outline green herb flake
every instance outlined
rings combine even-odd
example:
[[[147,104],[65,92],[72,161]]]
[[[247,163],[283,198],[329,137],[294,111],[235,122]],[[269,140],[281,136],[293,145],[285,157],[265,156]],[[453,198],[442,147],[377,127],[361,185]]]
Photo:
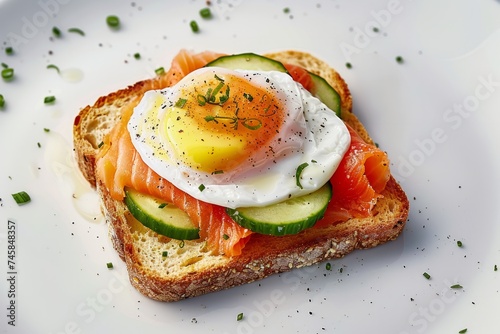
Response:
[[[183,241],[182,239],[179,243],[179,248],[183,248],[185,245],[184,239]]]
[[[165,73],[165,71],[164,67],[160,67],[156,69],[155,70],[156,75],[161,75]]]
[[[326,263],[326,267],[325,265],[326,270],[331,271],[332,267],[331,263],[327,262],[329,263]]]
[[[467,328],[465,328],[461,330],[457,333],[462,334],[467,333]]]
[[[56,98],[55,96],[46,96],[44,99],[44,104],[50,104],[55,102]]]
[[[159,204],[158,208],[162,209],[163,208],[167,206],[167,203],[162,203],[160,204]]]
[[[5,53],[8,55],[12,55],[14,52],[13,48],[11,47],[6,47],[5,49]]]
[[[31,200],[31,198],[27,192],[23,191],[20,192],[12,194],[12,196],[17,204],[20,205],[22,205],[30,202]]]
[[[430,274],[429,274],[426,272],[424,272],[423,275],[426,279],[430,279],[431,278]]]
[[[118,16],[114,15],[109,15],[108,17],[107,15],[106,21],[107,25],[112,28],[118,28],[120,25],[120,20]]]
[[[6,67],[6,69],[4,65],[4,68],[1,73],[2,78],[5,80],[11,80],[14,76],[14,69],[12,68]]]
[[[401,64],[404,63],[404,60],[402,56],[398,56],[395,58],[397,63]]]
[[[78,28],[70,28],[69,27],[68,32],[73,33],[80,34],[78,35],[84,36],[85,36],[85,35],[84,31]]]
[[[349,62],[348,62],[345,64],[346,68],[351,69],[352,68],[352,64]]]
[[[498,271],[498,268],[496,264],[494,266],[494,271]]]
[[[104,144],[104,142],[102,141],[98,144],[98,148],[101,148]]]
[[[222,170],[216,170],[212,172],[212,176],[213,175],[223,174],[225,172]]]
[[[452,289],[461,289],[463,288],[462,285],[458,284],[455,284],[449,287]]]
[[[140,53],[135,53],[134,56],[134,58],[138,60],[142,58],[141,57]]]
[[[49,64],[48,66],[47,64],[47,69],[53,69],[57,71],[57,73],[60,73],[60,69],[58,68],[59,67],[53,64]]]
[[[200,191],[201,192],[206,189],[205,185],[204,184],[200,184],[198,188]]]
[[[49,131],[50,133],[50,129],[48,128],[44,128],[44,130],[43,128],[44,132],[48,133]]]
[[[112,262],[108,262],[106,265],[108,269],[113,269],[113,265]]]
[[[309,164],[306,162],[301,164],[297,167],[296,174],[296,185],[301,189],[303,189],[303,186],[301,185],[300,178],[303,171]]]
[[[237,321],[239,321],[243,320],[244,316],[244,314],[243,313],[239,313],[237,316]]]
[[[463,245],[462,241],[458,240],[457,243],[457,245],[458,247],[462,247]]]
[[[53,35],[58,38],[60,38],[62,34],[61,30],[57,27],[53,27],[52,30]]]
[[[175,105],[176,108],[183,108],[187,102],[187,99],[181,98],[179,98]]]
[[[163,251],[162,254],[163,259],[164,258],[168,257],[168,251]]]
[[[229,239],[229,235],[225,234],[223,234],[223,238],[224,240],[228,240]]]
[[[0,96],[0,108],[3,108],[5,105],[5,99],[3,95],[1,93]]]
[[[190,25],[192,32],[196,33],[199,32],[199,28],[198,24],[195,20],[191,20],[193,21],[190,21]]]
[[[37,143],[38,148],[41,148],[41,144],[42,143],[38,142]]]
[[[290,13],[290,8],[289,7],[285,7],[283,10],[283,13],[287,14]]]
[[[250,103],[253,99],[253,96],[252,95],[247,93],[243,93],[243,95]]]
[[[209,19],[213,16],[212,15],[210,8],[207,7],[202,9],[201,8],[200,13],[199,11],[201,17],[205,19]]]

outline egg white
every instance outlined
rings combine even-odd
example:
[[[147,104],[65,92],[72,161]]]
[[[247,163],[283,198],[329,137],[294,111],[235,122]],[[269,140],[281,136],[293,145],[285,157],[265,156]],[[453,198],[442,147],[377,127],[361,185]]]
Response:
[[[291,197],[303,195],[313,192],[329,181],[350,144],[350,135],[343,121],[321,101],[312,95],[286,73],[274,71],[269,72],[240,70],[236,71],[219,68],[210,67],[200,69],[189,74],[176,85],[163,90],[147,91],[135,110],[127,126],[136,149],[146,164],[161,176],[183,191],[202,201],[231,208],[268,205],[282,201]],[[179,162],[174,155],[172,145],[162,129],[162,122],[169,106],[173,106],[179,99],[179,88],[190,84],[193,77],[199,75],[204,71],[211,71],[221,76],[229,72],[246,78],[256,85],[266,87],[272,85],[274,90],[284,104],[288,115],[280,131],[267,148],[257,151],[249,160],[230,173],[217,174],[201,172]],[[308,164],[300,174],[300,187],[296,181],[297,167],[304,163]],[[269,149],[276,155],[264,162],[262,157],[269,154]]]

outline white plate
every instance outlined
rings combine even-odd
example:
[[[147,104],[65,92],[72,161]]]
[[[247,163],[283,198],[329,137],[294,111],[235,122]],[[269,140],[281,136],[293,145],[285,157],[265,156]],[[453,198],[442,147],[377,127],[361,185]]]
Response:
[[[213,19],[204,21],[198,13],[206,1],[100,1],[54,0],[24,1],[4,0],[0,2],[0,61],[15,69],[15,81],[0,81],[0,92],[6,99],[6,107],[0,111],[0,287],[0,329],[10,333],[85,333],[112,332],[256,333],[279,332],[322,333],[457,333],[467,327],[467,333],[489,333],[499,331],[498,318],[500,272],[493,269],[500,264],[499,116],[500,94],[500,4],[494,0],[473,1],[388,0],[368,1],[259,1],[221,0],[212,2]],[[81,107],[94,102],[98,97],[139,80],[152,77],[156,68],[166,66],[181,47],[201,51],[207,49],[228,53],[247,51],[260,52],[294,49],[309,51],[339,69],[351,88],[356,112],[380,146],[389,152],[394,173],[407,192],[411,202],[410,219],[400,239],[374,249],[358,251],[332,263],[332,271],[327,271],[324,263],[225,291],[175,303],[159,303],[145,298],[129,285],[125,267],[111,246],[95,195],[75,169],[72,153],[72,122]],[[8,220],[15,222],[15,269],[8,269]],[[33,197],[28,205],[17,206],[10,194],[25,190]],[[105,17],[111,14],[120,16],[122,28],[114,32],[106,26]],[[15,327],[8,325],[11,302],[15,303]],[[195,18],[202,29],[195,35],[188,25]],[[44,105],[43,98],[49,94],[58,98],[53,105]],[[9,276],[14,276],[15,296],[9,296]],[[61,39],[51,36],[54,25],[64,31]],[[85,36],[66,32],[74,26],[83,29]],[[15,53],[9,56],[3,50],[13,42]],[[49,63],[57,65],[64,74],[46,68]],[[396,63],[396,56],[403,56],[404,64]],[[109,261],[115,265],[112,271],[105,267]],[[238,313],[244,313],[243,321],[236,321]],[[143,57],[138,61],[133,56],[137,51]],[[425,271],[432,276],[429,280],[422,276]],[[464,288],[449,288],[458,283]]]

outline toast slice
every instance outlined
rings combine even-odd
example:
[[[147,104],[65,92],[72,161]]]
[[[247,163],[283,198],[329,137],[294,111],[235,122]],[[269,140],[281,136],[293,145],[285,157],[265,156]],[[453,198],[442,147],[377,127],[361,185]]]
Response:
[[[107,189],[95,177],[95,165],[99,144],[121,116],[121,106],[151,89],[159,89],[159,80],[155,78],[143,81],[98,99],[93,106],[88,106],[81,110],[74,122],[74,146],[77,163],[84,176],[98,192],[102,201],[102,209],[109,225],[109,232],[114,247],[126,264],[131,284],[144,295],[159,301],[175,301],[224,289],[261,279],[270,275],[309,265],[329,259],[342,257],[356,249],[370,248],[394,239],[402,232],[408,216],[409,202],[403,190],[392,176],[374,209],[372,218],[352,219],[325,227],[308,229],[298,234],[281,237],[253,234],[240,256],[232,257],[210,254],[204,242],[173,240],[157,234],[145,227],[133,218],[123,202],[111,199]],[[326,79],[340,94],[342,101],[342,118],[360,134],[365,141],[373,143],[364,127],[352,112],[352,99],[347,85],[337,72],[326,63],[307,53],[296,51],[285,51],[265,55],[279,61],[300,65]],[[168,257],[162,256],[166,250]]]

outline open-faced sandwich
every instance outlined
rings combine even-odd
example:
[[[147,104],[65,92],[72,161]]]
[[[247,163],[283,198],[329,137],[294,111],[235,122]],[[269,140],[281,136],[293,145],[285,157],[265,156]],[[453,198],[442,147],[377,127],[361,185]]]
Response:
[[[83,108],[74,120],[74,143],[76,159],[84,177],[99,191],[114,247],[126,263],[131,284],[148,297],[162,301],[174,301],[228,288],[260,279],[273,274],[343,256],[356,249],[373,247],[395,238],[402,232],[408,215],[409,204],[405,193],[391,175],[387,154],[376,146],[359,120],[353,115],[351,95],[345,82],[333,68],[310,54],[297,51],[287,51],[261,55],[250,53],[227,55],[208,51],[197,53],[181,50],[164,73],[98,99],[94,105]]]

